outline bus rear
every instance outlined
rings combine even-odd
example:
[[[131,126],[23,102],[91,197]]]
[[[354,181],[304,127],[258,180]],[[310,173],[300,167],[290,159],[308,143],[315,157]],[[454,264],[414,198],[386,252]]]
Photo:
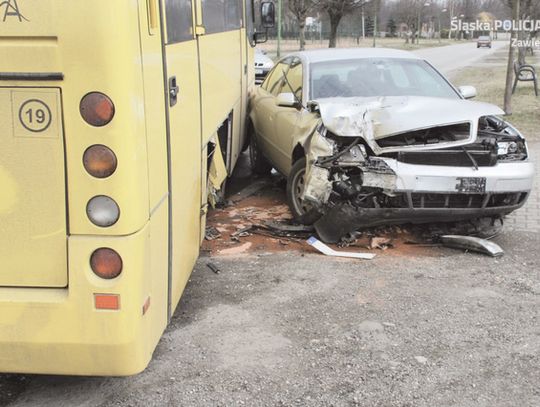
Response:
[[[254,33],[253,0],[198,1],[192,0],[129,0],[84,2],[67,0],[7,0],[0,3],[0,249],[0,372],[40,373],[86,375],[130,375],[144,369],[185,288],[198,255],[209,200],[215,200],[224,181],[241,153],[247,106],[247,95],[254,82],[253,50],[257,37]]]
[[[163,76],[160,34],[149,35],[148,1],[105,1],[87,2],[63,0],[12,0],[0,2],[0,212],[0,371],[9,372],[103,375],[127,375],[144,369],[167,322],[168,294],[168,224],[167,149]]]

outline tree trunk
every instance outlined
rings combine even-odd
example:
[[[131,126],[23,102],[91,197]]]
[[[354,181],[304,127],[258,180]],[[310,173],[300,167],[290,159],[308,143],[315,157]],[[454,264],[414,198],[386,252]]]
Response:
[[[518,48],[518,61],[519,65],[523,65],[527,62],[525,60],[527,48],[521,45]],[[521,42],[522,45],[526,39],[526,33],[523,31],[519,31],[517,37]]]
[[[342,15],[334,15],[329,13],[330,21],[330,25],[329,44],[329,48],[334,48],[336,47],[337,37],[337,31]]]
[[[299,22],[299,35],[300,49],[301,51],[305,50],[305,18]]]
[[[504,97],[504,110],[507,115],[512,115],[512,90],[514,75],[514,66],[513,68],[515,53],[515,49],[512,45],[512,41],[516,36],[516,32],[512,31],[510,42],[508,58],[507,64],[507,68],[505,88]],[[512,15],[515,20],[517,20],[519,15],[519,6],[520,0],[514,0],[512,5],[513,10]]]

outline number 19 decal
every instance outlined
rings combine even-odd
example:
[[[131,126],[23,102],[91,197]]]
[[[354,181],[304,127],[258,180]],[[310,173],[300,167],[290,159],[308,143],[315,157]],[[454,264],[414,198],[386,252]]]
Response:
[[[43,101],[36,99],[31,99],[24,102],[19,109],[19,120],[23,127],[29,131],[37,133],[45,131],[51,124],[52,117],[50,108]]]

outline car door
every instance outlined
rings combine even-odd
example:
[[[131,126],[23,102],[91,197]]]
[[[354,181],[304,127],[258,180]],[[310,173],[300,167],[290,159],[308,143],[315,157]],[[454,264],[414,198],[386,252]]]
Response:
[[[257,143],[268,159],[275,165],[277,159],[276,154],[275,144],[271,138],[274,132],[274,117],[277,107],[276,102],[276,98],[283,86],[283,73],[288,67],[286,60],[278,63],[269,74],[259,89],[257,90],[258,96],[255,100],[253,107],[254,117],[254,123],[257,139]]]
[[[288,174],[292,164],[292,155],[294,147],[295,136],[300,129],[298,125],[303,110],[302,106],[291,107],[279,106],[276,104],[274,113],[271,139],[275,153],[275,163],[281,173]],[[300,59],[295,57],[290,60],[288,68],[286,72],[286,78],[280,90],[280,93],[293,93],[298,101],[303,101],[303,66]]]

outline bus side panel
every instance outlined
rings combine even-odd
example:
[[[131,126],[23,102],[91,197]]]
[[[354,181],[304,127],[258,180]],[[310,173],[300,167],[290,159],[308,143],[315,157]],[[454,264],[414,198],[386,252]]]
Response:
[[[167,170],[167,142],[166,138],[167,130],[164,95],[167,91],[164,87],[162,49],[162,40],[159,26],[160,22],[159,18],[155,18],[156,27],[152,29],[150,35],[147,5],[147,0],[140,0],[139,4],[142,69],[144,88],[144,102],[146,133],[146,139],[148,158],[149,202],[149,207],[151,212],[166,201],[168,193]],[[157,0],[150,0],[155,2],[157,7]]]
[[[227,150],[231,152],[230,163],[228,170],[230,174],[239,155],[242,145],[240,145],[240,124],[243,120],[241,103],[243,66],[242,61],[242,48],[240,43],[243,39],[241,30],[234,30],[213,34],[198,36],[200,54],[200,63],[202,83],[202,102],[204,106],[213,106],[204,110],[202,123],[203,145],[207,144],[218,128],[226,119],[233,108],[233,123],[232,146]]]
[[[164,87],[162,50],[162,41],[159,15],[154,15],[151,22],[149,3],[145,0],[139,0],[139,13],[142,66],[148,164],[150,222],[150,260],[149,267],[145,270],[143,287],[148,291],[143,293],[143,307],[147,308],[143,320],[143,329],[149,336],[145,343],[147,347],[146,352],[152,354],[167,324],[168,294],[168,254],[169,218],[168,214],[169,200],[168,186],[167,147],[167,128],[164,95],[166,91]],[[158,0],[149,0],[155,2],[154,12],[158,13]]]

